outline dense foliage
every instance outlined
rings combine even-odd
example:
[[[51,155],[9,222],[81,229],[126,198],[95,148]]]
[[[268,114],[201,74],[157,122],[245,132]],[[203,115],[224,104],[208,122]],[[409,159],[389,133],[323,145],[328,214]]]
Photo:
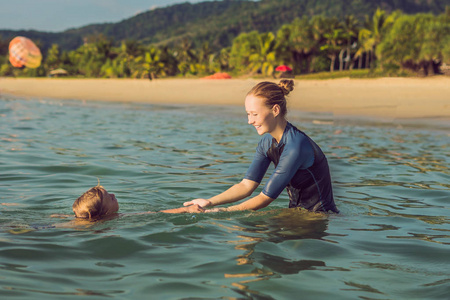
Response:
[[[285,0],[274,1],[268,0],[259,2],[237,1],[207,2],[195,5],[186,3],[145,13],[116,24],[95,25],[52,35],[67,39],[72,34],[84,35],[83,44],[73,49],[68,49],[55,42],[43,53],[45,58],[42,66],[37,69],[13,69],[7,60],[7,47],[9,39],[0,39],[0,76],[47,76],[52,69],[63,68],[72,76],[86,77],[133,78],[175,76],[202,76],[217,72],[230,72],[236,75],[260,74],[264,76],[272,76],[277,65],[285,64],[293,67],[294,74],[304,74],[327,70],[380,69],[386,74],[403,72],[409,70],[426,74],[439,72],[439,67],[444,63],[450,64],[450,8],[438,15],[420,13],[411,15],[397,10],[391,12],[378,8],[370,16],[359,14],[365,9],[370,10],[375,3],[391,8],[415,2],[408,10],[423,9],[420,5],[439,10],[444,1],[376,1],[354,0],[331,1]],[[343,11],[356,11],[355,4],[359,8],[357,14],[343,15]],[[42,42],[38,38],[38,45],[45,49]],[[199,24],[198,16],[202,16],[203,22]],[[328,12],[317,16],[315,12]],[[173,32],[165,36],[160,32]],[[154,34],[146,35],[151,29]],[[141,28],[134,31],[129,28]]]
[[[185,3],[148,11],[117,23],[95,24],[59,32],[55,27],[55,33],[49,32],[27,31],[12,31],[0,30],[0,35],[5,39],[10,39],[18,35],[22,35],[39,42],[45,53],[54,44],[58,44],[62,50],[74,50],[83,45],[87,37],[101,34],[116,42],[118,47],[122,41],[127,39],[140,41],[144,44],[173,45],[186,38],[192,41],[195,47],[199,47],[207,41],[214,51],[230,46],[233,39],[241,33],[253,31],[274,33],[283,25],[291,22],[297,18],[318,16],[342,18],[348,15],[353,15],[358,20],[362,22],[366,15],[372,15],[378,7],[389,13],[399,10],[407,14],[425,13],[440,14],[445,10],[445,6],[449,4],[449,0],[302,0],[265,0],[259,1],[237,0],[227,0],[223,1],[211,1],[193,4]]]

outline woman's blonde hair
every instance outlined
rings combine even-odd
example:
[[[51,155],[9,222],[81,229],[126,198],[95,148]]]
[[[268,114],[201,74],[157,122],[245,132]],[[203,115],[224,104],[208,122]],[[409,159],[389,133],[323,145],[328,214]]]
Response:
[[[280,109],[280,115],[285,117],[287,113],[287,108],[286,97],[294,88],[294,80],[283,79],[278,84],[271,82],[266,82],[268,81],[261,82],[256,85],[249,91],[247,95],[251,95],[265,99],[265,105],[271,108],[275,105],[279,105]]]

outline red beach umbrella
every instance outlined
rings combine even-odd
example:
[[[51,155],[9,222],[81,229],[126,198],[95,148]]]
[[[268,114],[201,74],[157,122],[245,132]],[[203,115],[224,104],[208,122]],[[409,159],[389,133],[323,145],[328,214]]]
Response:
[[[281,65],[279,66],[274,70],[283,72],[292,71],[292,69],[288,66],[284,65]]]

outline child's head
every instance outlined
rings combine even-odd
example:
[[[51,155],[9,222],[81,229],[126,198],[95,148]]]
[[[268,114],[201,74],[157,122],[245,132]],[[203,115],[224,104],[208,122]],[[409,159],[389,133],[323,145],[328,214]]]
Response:
[[[84,218],[89,219],[100,218],[107,215],[117,212],[119,208],[119,206],[114,194],[110,194],[101,186],[99,185],[90,189],[78,198],[74,203],[72,207],[75,214],[77,218]]]

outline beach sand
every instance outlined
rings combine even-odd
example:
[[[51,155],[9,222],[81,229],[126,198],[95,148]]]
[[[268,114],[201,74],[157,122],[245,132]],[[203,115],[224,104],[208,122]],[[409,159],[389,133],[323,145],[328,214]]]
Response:
[[[347,78],[326,80],[295,80],[295,88],[288,98],[288,108],[308,112],[326,113],[338,116],[349,116],[372,117],[391,119],[418,118],[430,118],[450,120],[450,77],[438,76],[427,78],[398,78],[352,79]],[[243,106],[246,93],[257,83],[262,80],[250,79],[229,79],[225,80],[203,79],[160,79],[151,81],[146,79],[102,79],[38,78],[0,78],[0,94],[24,97],[90,100],[105,101],[136,102],[162,104],[232,105]],[[272,79],[270,81],[279,82]]]

